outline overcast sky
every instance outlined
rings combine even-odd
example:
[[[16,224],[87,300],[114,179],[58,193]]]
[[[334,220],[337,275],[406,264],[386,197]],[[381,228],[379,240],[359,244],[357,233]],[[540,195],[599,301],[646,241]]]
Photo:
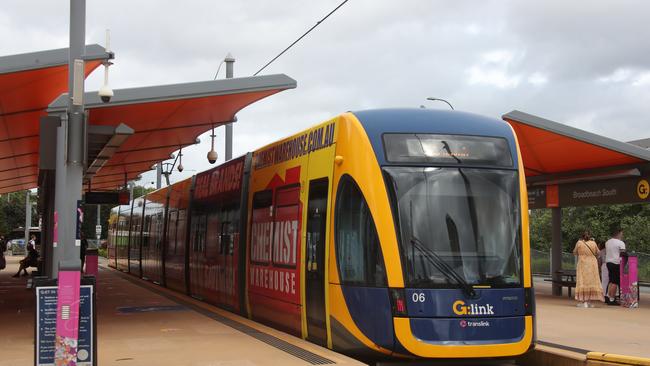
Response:
[[[508,1],[352,0],[262,73],[285,73],[298,81],[298,88],[272,96],[241,111],[234,129],[234,152],[236,156],[349,110],[388,107],[448,108],[445,103],[424,101],[429,96],[447,99],[457,109],[498,118],[513,108],[623,141],[650,137],[650,50],[649,1]],[[235,76],[249,76],[342,1],[338,0],[307,1],[303,0],[176,1],[90,0],[87,5],[87,43],[104,44],[104,29],[110,28],[116,60],[111,72],[111,85],[114,89],[212,79],[221,61],[229,51],[236,57]],[[68,0],[31,1],[3,0],[0,9],[0,56],[68,46]],[[184,174],[173,173],[173,181],[209,168],[205,155],[209,149],[209,135],[205,133],[199,146],[184,149]],[[97,90],[103,77],[99,69],[88,79],[87,90]],[[223,159],[223,130],[217,132],[219,159]],[[148,173],[140,184],[150,184],[154,176]],[[218,77],[226,75],[224,66]]]

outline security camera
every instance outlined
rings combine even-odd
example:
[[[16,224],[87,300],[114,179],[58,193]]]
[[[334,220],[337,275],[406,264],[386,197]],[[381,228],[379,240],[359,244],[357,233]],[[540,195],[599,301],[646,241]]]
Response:
[[[210,164],[214,164],[217,160],[218,156],[216,151],[212,150],[207,153],[207,158]]]
[[[114,94],[113,90],[106,84],[105,84],[99,89],[98,94],[101,99],[103,103],[109,103]]]
[[[104,82],[101,88],[99,89],[98,94],[101,99],[103,103],[109,103],[114,94],[113,90],[109,86],[108,79],[109,81],[109,67],[113,64],[110,60],[106,60],[103,62],[104,70]],[[106,52],[110,54],[110,32],[107,28],[106,33]]]

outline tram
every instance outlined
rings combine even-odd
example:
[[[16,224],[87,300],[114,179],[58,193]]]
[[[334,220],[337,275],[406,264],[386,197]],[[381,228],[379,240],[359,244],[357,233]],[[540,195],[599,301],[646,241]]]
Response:
[[[109,238],[109,265],[354,357],[437,359],[518,357],[533,348],[535,333],[535,309],[531,274],[526,183],[516,136],[508,123],[467,113],[421,109],[384,109],[345,113],[316,126],[140,198],[112,209]]]

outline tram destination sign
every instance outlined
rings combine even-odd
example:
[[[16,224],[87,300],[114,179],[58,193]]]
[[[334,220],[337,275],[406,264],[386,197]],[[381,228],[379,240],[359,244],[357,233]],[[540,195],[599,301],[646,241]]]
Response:
[[[605,180],[592,182],[572,183],[559,185],[559,206],[564,207],[597,205],[605,204],[642,203],[650,201],[650,177],[635,177],[628,178]],[[546,191],[549,189],[545,186],[538,187],[529,187],[528,193],[529,207],[531,209],[547,207]]]

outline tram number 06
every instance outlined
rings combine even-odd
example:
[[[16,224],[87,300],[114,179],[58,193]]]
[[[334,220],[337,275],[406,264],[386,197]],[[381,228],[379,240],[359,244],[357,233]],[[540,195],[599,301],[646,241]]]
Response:
[[[426,297],[424,293],[413,293],[412,297],[412,301],[415,303],[422,302],[420,303],[424,303],[426,301]]]

